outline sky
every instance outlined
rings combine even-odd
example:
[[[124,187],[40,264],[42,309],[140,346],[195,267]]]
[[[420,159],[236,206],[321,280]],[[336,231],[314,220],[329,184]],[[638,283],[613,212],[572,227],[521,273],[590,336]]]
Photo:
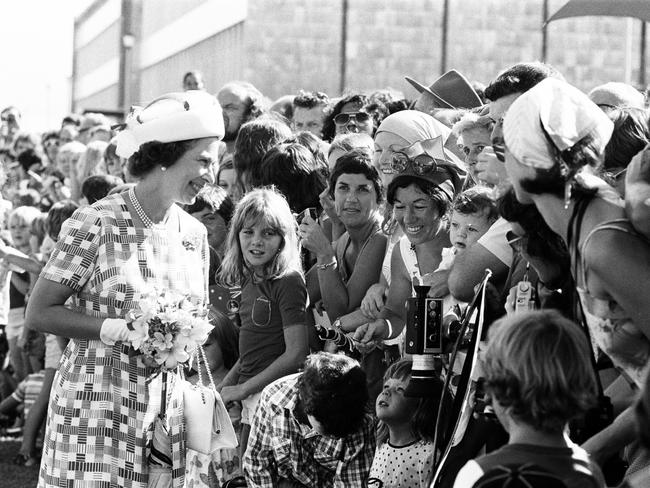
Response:
[[[3,48],[2,53],[3,68],[0,72],[0,107],[16,105],[23,114],[23,128],[38,132],[59,127],[61,118],[70,111],[70,80],[72,69],[72,46],[74,17],[92,3],[92,0],[0,0],[0,17],[3,22],[0,31],[0,44]]]

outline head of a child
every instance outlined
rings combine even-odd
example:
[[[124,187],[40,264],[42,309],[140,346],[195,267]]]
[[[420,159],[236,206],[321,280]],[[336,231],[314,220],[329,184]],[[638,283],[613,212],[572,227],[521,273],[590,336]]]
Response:
[[[485,352],[484,370],[487,390],[490,395],[495,412],[504,428],[509,432],[514,424],[523,425],[545,434],[561,435],[567,423],[584,412],[594,404],[596,396],[596,385],[594,373],[589,358],[590,351],[587,339],[580,327],[554,310],[541,310],[511,315],[494,323],[490,328],[488,346]]]
[[[230,318],[218,310],[210,306],[209,315],[209,320],[213,328],[203,346],[210,370],[214,372],[224,368],[229,371],[239,358],[238,343],[239,331]]]
[[[388,439],[390,428],[409,426],[412,435],[417,439],[432,441],[435,433],[435,423],[440,398],[438,396],[432,397],[406,397],[405,393],[411,378],[412,366],[412,360],[402,359],[389,366],[384,375],[383,387],[376,400],[375,405],[377,418],[381,421],[377,439],[382,442]]]
[[[23,252],[30,253],[30,232],[32,223],[41,213],[38,208],[31,206],[19,206],[10,213],[8,220],[8,227],[10,232],[14,247]]]
[[[301,271],[300,248],[296,228],[296,222],[285,198],[273,188],[261,188],[249,192],[238,202],[230,227],[226,244],[226,253],[222,264],[221,281],[227,284],[241,283],[246,276],[254,275],[259,278],[270,279],[278,278],[292,270]]]
[[[40,248],[47,233],[47,214],[41,212],[32,222],[30,229],[30,248],[32,254],[36,254],[40,252]]]
[[[66,178],[70,177],[74,168],[76,168],[79,160],[86,150],[86,146],[80,142],[76,141],[72,141],[63,145],[59,150],[57,157],[57,168],[63,173]]]
[[[106,174],[89,175],[83,182],[81,188],[82,194],[90,205],[107,196],[112,189],[124,183],[119,177]]]
[[[313,428],[324,435],[342,438],[357,431],[361,426],[366,410],[366,404],[368,400],[368,393],[365,373],[357,361],[345,355],[320,352],[307,357],[303,373],[299,377],[296,384],[301,405]]]
[[[47,231],[48,235],[54,242],[58,242],[59,235],[62,225],[79,207],[75,202],[68,200],[67,200],[54,203],[48,212],[46,223]]]
[[[457,252],[462,252],[475,243],[486,232],[499,216],[497,207],[489,189],[482,187],[473,187],[459,194],[454,200],[452,204],[449,228],[450,240]]]

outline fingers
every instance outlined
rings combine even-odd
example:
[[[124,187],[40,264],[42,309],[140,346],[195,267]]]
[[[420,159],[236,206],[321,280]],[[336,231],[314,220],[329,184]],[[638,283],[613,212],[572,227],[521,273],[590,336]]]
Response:
[[[365,337],[369,324],[366,323],[361,325],[355,330],[353,335],[352,337],[354,341],[359,342],[364,342],[361,340]]]

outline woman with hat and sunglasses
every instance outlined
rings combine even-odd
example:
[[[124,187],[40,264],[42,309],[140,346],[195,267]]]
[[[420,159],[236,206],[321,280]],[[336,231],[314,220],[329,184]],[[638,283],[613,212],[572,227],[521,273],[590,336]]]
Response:
[[[634,228],[627,217],[623,202],[615,191],[596,176],[602,166],[602,154],[614,128],[612,122],[583,92],[560,80],[549,78],[541,82],[517,99],[508,110],[503,125],[506,146],[505,165],[518,200],[536,206],[551,229],[565,240],[571,256],[572,271],[585,318],[591,337],[633,387],[641,387],[650,366],[650,306],[646,284],[650,282],[650,245]],[[612,425],[588,441],[584,447],[600,462],[634,439],[634,424],[630,410],[617,417]],[[634,471],[636,462],[631,462],[630,469]]]
[[[185,431],[182,415],[182,391],[174,387],[175,375],[169,375],[167,411],[169,434],[162,444],[170,459],[155,465],[149,458],[154,419],[161,410],[162,374],[148,381],[154,369],[144,363],[142,355],[132,353],[129,330],[125,318],[144,294],[154,289],[182,294],[199,303],[207,302],[208,247],[205,227],[176,204],[190,204],[206,184],[214,184],[212,168],[218,159],[219,142],[224,133],[223,116],[216,98],[202,91],[166,94],[142,109],[132,110],[117,138],[117,155],[129,159],[129,172],[140,179],[135,187],[108,197],[77,211],[64,223],[59,241],[33,290],[26,316],[30,328],[70,338],[52,387],[40,474],[39,486],[65,486],[81,484],[86,487],[119,486],[125,488],[145,488],[158,471],[175,488],[183,487],[185,455],[183,451]]]
[[[404,303],[412,294],[413,286],[425,282],[432,285],[432,291],[435,296],[444,296],[449,292],[446,288],[447,271],[437,271],[442,261],[442,250],[450,245],[445,223],[445,218],[455,194],[460,190],[462,183],[459,175],[462,171],[449,157],[443,148],[443,137],[419,141],[395,153],[391,159],[391,166],[395,174],[387,189],[387,201],[393,208],[394,217],[404,235],[393,249],[391,258],[390,283],[385,304],[378,318],[357,328],[354,335],[355,339],[364,345],[376,340],[392,339],[399,336],[406,323]]]

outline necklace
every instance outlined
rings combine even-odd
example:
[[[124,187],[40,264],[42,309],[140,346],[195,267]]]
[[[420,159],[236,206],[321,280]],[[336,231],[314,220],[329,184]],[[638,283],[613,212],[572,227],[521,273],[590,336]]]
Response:
[[[135,192],[134,187],[128,191],[130,201],[139,217],[146,228],[151,228],[154,224],[152,220],[148,217],[137,198]]]

